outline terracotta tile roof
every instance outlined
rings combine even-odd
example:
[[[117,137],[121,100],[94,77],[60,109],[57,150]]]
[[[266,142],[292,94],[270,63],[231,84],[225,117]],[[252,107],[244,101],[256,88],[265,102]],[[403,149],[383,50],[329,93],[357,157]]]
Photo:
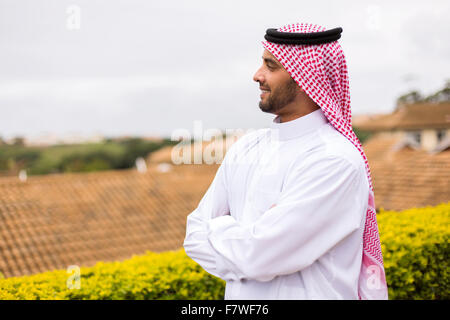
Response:
[[[401,210],[416,207],[422,207],[430,205],[436,205],[441,203],[450,201],[450,150],[445,150],[441,152],[433,154],[428,153],[422,150],[417,150],[407,145],[396,151],[396,147],[402,142],[398,139],[378,134],[368,140],[363,146],[364,151],[368,159],[372,175],[375,198],[375,203],[378,210],[380,207],[393,210]]]
[[[363,130],[370,131],[382,131],[398,129],[405,130],[439,129],[446,129],[450,128],[450,103],[447,102],[443,103],[421,103],[406,105],[391,114],[376,115],[363,117],[364,116],[358,116],[356,123],[353,121],[353,125]]]
[[[355,115],[357,114],[353,115],[352,116],[352,126],[355,127],[360,128],[370,121],[371,122],[376,119],[382,117],[386,116],[386,114],[363,114]]]
[[[76,174],[60,174],[28,177],[24,183],[16,177],[0,177],[0,271],[7,277],[36,273],[56,269],[65,269],[70,265],[88,266],[100,261],[115,261],[128,258],[134,254],[141,254],[147,250],[162,251],[180,248],[184,239],[186,216],[195,209],[211,182],[219,165],[186,165],[172,166],[169,172],[158,171],[158,164],[150,164],[146,173],[139,173],[135,170],[112,171]],[[399,140],[376,134],[362,146],[368,158],[374,184],[376,207],[395,210],[439,204],[450,200],[450,150],[445,150],[434,155],[405,146],[396,152],[394,147],[398,146]]]
[[[173,163],[172,158],[172,150],[175,155],[182,157],[184,152],[190,152],[190,157],[185,157],[192,164],[194,164],[195,154],[199,154],[199,158],[196,158],[202,160],[202,163],[207,163],[204,157],[202,158],[203,154],[211,155],[216,164],[221,163],[221,162],[229,147],[241,137],[243,133],[236,133],[235,135],[231,135],[221,140],[215,141],[213,138],[212,141],[200,141],[191,143],[187,146],[184,147],[180,145],[172,146],[167,146],[151,153],[147,159],[148,163]],[[177,147],[177,151],[173,149]]]
[[[169,173],[159,172],[155,166],[150,166],[146,173],[139,173],[135,170],[130,170],[75,174],[60,174],[28,177],[27,182],[22,182],[16,177],[0,178],[0,270],[6,277],[37,273],[55,269],[65,269],[70,265],[88,266],[100,261],[112,261],[121,260],[146,251],[166,251],[180,248],[184,239],[186,216],[195,208],[210,184],[219,165],[181,165],[172,167]]]

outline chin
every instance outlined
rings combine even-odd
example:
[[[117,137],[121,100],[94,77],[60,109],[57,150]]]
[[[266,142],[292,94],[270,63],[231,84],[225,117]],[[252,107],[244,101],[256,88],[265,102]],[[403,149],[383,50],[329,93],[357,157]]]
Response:
[[[260,110],[266,113],[273,113],[273,110],[268,107],[265,105],[264,105],[260,102],[259,106]]]

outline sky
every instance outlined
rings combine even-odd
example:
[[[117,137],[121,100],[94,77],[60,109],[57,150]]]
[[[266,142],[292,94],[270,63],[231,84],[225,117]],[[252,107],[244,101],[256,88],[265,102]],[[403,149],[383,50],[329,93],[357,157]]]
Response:
[[[394,110],[397,97],[413,89],[428,94],[440,89],[450,77],[450,21],[450,1],[331,1],[270,0],[231,1],[193,0],[188,1],[86,0],[0,0],[0,137],[77,134],[88,135],[121,136],[125,135],[169,137],[182,128],[193,132],[195,121],[200,121],[203,129],[217,128],[223,130],[260,128],[269,126],[275,116],[259,111],[259,86],[251,78],[261,64],[262,42],[266,28],[276,28],[290,23],[303,22],[318,24],[327,28],[343,27],[340,43],[344,51],[349,71],[352,115],[388,113]]]

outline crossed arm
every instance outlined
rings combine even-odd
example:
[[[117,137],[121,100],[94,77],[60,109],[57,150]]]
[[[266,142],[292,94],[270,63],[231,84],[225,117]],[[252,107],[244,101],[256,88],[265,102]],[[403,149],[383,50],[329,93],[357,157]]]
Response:
[[[262,281],[269,281],[279,275],[291,274],[307,267],[361,226],[361,215],[367,203],[367,191],[362,184],[365,178],[348,160],[331,156],[307,165],[300,165],[292,170],[285,183],[279,202],[268,210],[258,219],[251,224],[241,225],[229,212],[226,172],[227,166],[225,162],[220,166],[212,183],[197,207],[187,218],[187,227],[184,247],[187,254],[208,272],[227,281],[247,279]]]

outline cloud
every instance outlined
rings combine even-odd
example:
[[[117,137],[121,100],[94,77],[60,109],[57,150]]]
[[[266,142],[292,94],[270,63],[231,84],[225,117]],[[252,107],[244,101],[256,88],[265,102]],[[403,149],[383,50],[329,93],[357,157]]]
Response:
[[[269,124],[272,115],[262,114],[257,107],[258,88],[251,78],[261,62],[262,40],[266,28],[302,21],[320,24],[330,27],[343,26],[344,32],[341,41],[348,62],[353,112],[359,113],[388,112],[393,109],[396,97],[413,86],[429,91],[440,86],[447,76],[450,44],[446,39],[450,27],[446,20],[450,13],[448,1],[435,1],[431,4],[419,1],[379,1],[370,3],[348,0],[303,2],[291,0],[271,1],[267,0],[214,2],[203,0],[169,2],[111,1],[76,0],[81,10],[81,28],[73,31],[66,29],[66,8],[75,3],[67,1],[34,1],[14,0],[0,8],[0,110],[5,116],[0,119],[0,135],[24,132],[31,134],[44,128],[57,131],[70,127],[74,130],[87,131],[101,128],[102,132],[154,131],[166,133],[177,127],[188,127],[193,120],[202,119],[211,127],[261,127]],[[406,74],[414,75],[411,81],[404,81]],[[43,119],[37,123],[32,117]]]

